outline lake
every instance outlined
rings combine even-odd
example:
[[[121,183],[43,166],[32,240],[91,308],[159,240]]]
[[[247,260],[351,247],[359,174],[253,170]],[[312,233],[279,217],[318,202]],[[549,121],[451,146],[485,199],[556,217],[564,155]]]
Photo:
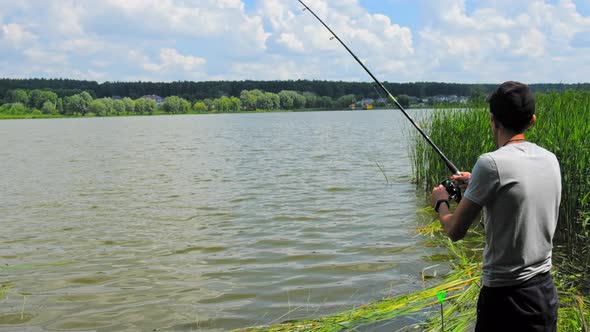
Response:
[[[416,234],[418,210],[424,206],[424,195],[412,184],[407,133],[413,130],[398,110],[194,115],[0,121],[0,283],[11,286],[4,298],[0,298],[0,331],[46,331],[119,330],[168,331],[221,331],[300,318],[310,318],[343,311],[372,301],[422,288],[421,271],[433,263],[427,258],[445,251],[425,245],[425,239]]]

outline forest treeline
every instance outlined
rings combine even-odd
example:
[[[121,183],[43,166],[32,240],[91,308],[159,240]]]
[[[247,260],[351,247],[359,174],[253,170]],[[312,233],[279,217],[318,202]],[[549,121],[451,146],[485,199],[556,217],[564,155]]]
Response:
[[[375,107],[386,107],[386,100],[371,83],[354,82],[310,81],[306,80],[294,81],[174,82],[170,83],[130,82],[107,82],[100,84],[96,82],[61,79],[0,79],[0,118],[71,116],[98,116],[176,114],[219,112],[266,111],[284,110],[339,109],[351,108],[353,104],[361,108],[368,103]],[[486,85],[443,83],[385,83],[405,108],[413,105],[421,107],[439,104],[465,103],[469,100],[475,101],[480,100],[496,86]],[[539,92],[553,91],[567,88],[572,89],[590,89],[590,84],[567,85],[563,84],[539,84],[533,86]],[[460,98],[439,98],[430,96],[463,96]]]
[[[223,96],[213,99],[207,98],[193,102],[178,96],[170,96],[163,98],[153,95],[147,95],[134,99],[127,97],[110,97],[94,98],[90,92],[86,91],[62,97],[50,90],[40,90],[15,89],[7,91],[0,105],[0,118],[43,117],[66,116],[106,116],[129,115],[178,114],[220,112],[265,111],[313,109],[344,109],[356,102],[356,95],[345,95],[335,99],[328,97],[321,97],[309,92],[300,93],[295,91],[284,90],[277,93],[266,92],[261,90],[243,90],[238,97],[232,97]],[[399,100],[409,104],[409,96],[399,96]],[[380,102],[385,106],[385,101]]]
[[[336,99],[346,95],[354,95],[360,98],[380,98],[379,93],[374,83],[313,80],[298,80],[256,81],[252,80],[236,81],[212,81],[196,82],[188,81],[166,82],[104,82],[64,79],[7,79],[0,79],[0,98],[4,99],[9,91],[17,89],[32,90],[42,90],[54,92],[61,98],[74,95],[86,91],[94,98],[115,97],[128,97],[134,100],[145,95],[157,95],[162,97],[177,96],[194,103],[198,100],[219,98],[223,96],[230,97],[239,97],[243,90],[259,90],[271,93],[278,93],[284,90],[311,93],[319,97],[328,97]],[[399,83],[383,82],[393,95],[405,95],[423,98],[440,95],[472,96],[479,94],[491,92],[498,84],[472,84],[429,82]],[[582,89],[586,90],[590,89],[590,83],[571,84],[553,83],[530,84],[534,92],[545,92]]]

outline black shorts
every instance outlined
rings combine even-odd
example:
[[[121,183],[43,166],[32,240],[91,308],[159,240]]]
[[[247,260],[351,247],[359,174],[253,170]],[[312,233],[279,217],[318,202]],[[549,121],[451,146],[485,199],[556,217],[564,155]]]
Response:
[[[556,331],[558,308],[558,299],[557,292],[549,272],[537,275],[521,284],[508,287],[482,287],[478,298],[476,332],[495,331],[507,332],[512,331],[517,331],[521,332],[534,331],[552,332]]]

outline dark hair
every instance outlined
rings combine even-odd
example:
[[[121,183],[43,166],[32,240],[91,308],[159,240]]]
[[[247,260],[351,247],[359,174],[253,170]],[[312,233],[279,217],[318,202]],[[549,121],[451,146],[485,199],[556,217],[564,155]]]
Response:
[[[535,100],[533,94],[527,85],[519,82],[512,81],[508,81],[501,84],[486,100],[490,105],[490,111],[494,116],[496,120],[506,127],[520,133],[526,130],[535,112]]]

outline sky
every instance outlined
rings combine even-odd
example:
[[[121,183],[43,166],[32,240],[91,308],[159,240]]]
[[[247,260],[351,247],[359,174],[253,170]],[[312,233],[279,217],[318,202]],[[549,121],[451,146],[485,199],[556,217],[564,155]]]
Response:
[[[314,79],[323,80],[366,81],[372,80],[336,40],[330,40],[330,33],[296,0],[0,0],[0,77],[19,78],[67,78],[99,81],[153,81],[280,80]],[[511,80],[533,83],[573,83],[590,82],[590,0],[306,0],[307,5],[327,23],[380,80],[390,82],[415,82],[424,81],[470,83],[494,83]]]

